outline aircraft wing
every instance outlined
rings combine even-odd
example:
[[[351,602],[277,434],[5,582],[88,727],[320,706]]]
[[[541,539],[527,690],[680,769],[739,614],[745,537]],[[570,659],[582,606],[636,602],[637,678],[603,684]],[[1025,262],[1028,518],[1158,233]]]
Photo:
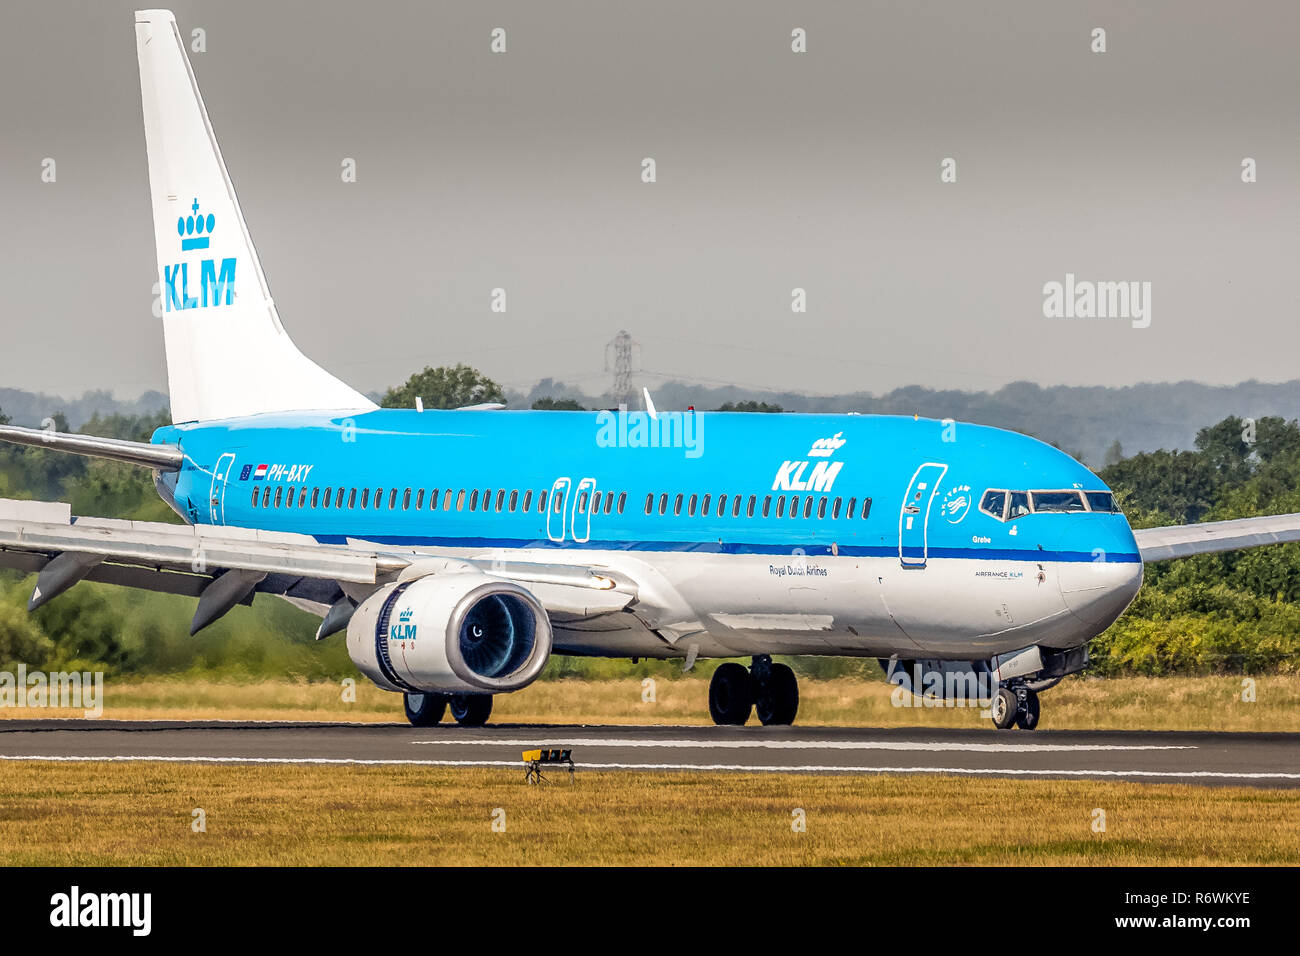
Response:
[[[1195,555],[1256,547],[1273,544],[1300,541],[1300,514],[1289,514],[1133,530],[1144,564]]]
[[[69,504],[0,499],[0,566],[39,574],[28,608],[33,611],[83,579],[200,598],[190,633],[195,633],[240,604],[250,604],[255,593],[272,593],[327,618],[318,637],[333,633],[329,611],[338,607],[336,618],[345,622],[353,606],[386,584],[437,571],[468,568],[527,585],[550,613],[577,620],[624,609],[636,598],[637,588],[627,575],[578,565],[453,558],[408,550],[385,550],[370,543],[322,544],[309,535],[234,528],[73,517]]]

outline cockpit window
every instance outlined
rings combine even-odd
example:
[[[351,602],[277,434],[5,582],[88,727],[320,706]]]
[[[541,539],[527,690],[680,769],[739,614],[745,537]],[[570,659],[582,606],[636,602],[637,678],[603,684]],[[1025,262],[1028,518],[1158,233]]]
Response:
[[[1007,496],[1007,492],[1002,490],[990,490],[985,493],[979,508],[999,520],[1003,520]]]
[[[1011,520],[1030,513],[1029,497],[1027,492],[1015,491],[1010,492],[1009,505],[1006,517],[1006,520]]]
[[[1033,509],[1035,513],[1054,512],[1072,513],[1085,511],[1085,507],[1081,493],[1076,491],[1032,491]]]
[[[1093,512],[1112,513],[1118,513],[1112,493],[1103,491],[1084,492],[1090,508]]]

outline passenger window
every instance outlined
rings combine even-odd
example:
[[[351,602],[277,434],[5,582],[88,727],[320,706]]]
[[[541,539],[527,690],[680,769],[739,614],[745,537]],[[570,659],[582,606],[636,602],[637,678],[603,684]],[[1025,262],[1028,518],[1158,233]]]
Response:
[[[645,515],[651,515],[653,508],[653,493],[647,493],[645,504]]]
[[[1012,491],[1009,495],[1009,504],[1007,514],[1007,520],[1011,520],[1030,513],[1029,498],[1027,492]]]
[[[842,498],[836,497],[834,500],[832,511],[832,518],[837,520],[840,516],[842,504]]]
[[[790,518],[798,518],[798,513],[800,500],[800,496],[796,495],[791,496],[790,513]]]
[[[776,517],[781,518],[785,516],[785,510],[786,500],[784,495],[782,495],[777,497],[777,506]]]
[[[674,515],[676,516],[681,514],[683,502],[683,495],[679,493],[675,496],[674,505]]]
[[[619,494],[617,505],[617,513],[621,515],[624,511],[624,507],[626,502],[627,494],[628,493],[624,492]]]
[[[718,497],[717,517],[725,517],[727,501],[727,495],[721,493]]]
[[[389,500],[389,510],[396,510],[397,496],[398,492],[396,488],[391,490]],[[407,492],[408,500],[409,505],[409,488]]]
[[[430,489],[428,502],[429,510],[433,511],[438,509],[439,497],[439,489]]]
[[[698,496],[693,493],[690,497],[688,504],[688,515],[693,517],[695,515],[698,502]]]
[[[314,510],[319,507],[320,493],[320,488],[313,488],[311,498],[311,506]]]
[[[378,487],[375,491],[374,500],[374,507],[377,509],[382,506],[383,489]]]
[[[811,517],[813,502],[813,496],[806,496],[804,500],[805,504],[804,505],[803,517],[806,519]]]
[[[869,497],[867,497],[862,500],[861,507],[861,518],[864,520],[868,518],[873,500]]]
[[[409,510],[411,503],[412,489],[408,488],[404,490],[403,501],[403,510]]]
[[[464,489],[460,489],[457,494],[456,503],[456,511],[461,512],[464,507],[466,497],[466,493]]]
[[[505,493],[504,489],[498,491],[496,502],[496,511],[500,512],[504,511]]]
[[[444,494],[442,508],[444,512],[451,510],[452,495],[453,493],[452,489],[447,489]]]
[[[767,495],[764,499],[762,509],[762,517],[767,518],[770,514],[772,499],[772,495]]]
[[[668,497],[667,493],[661,493],[659,501],[658,513],[662,516],[666,514]]]
[[[709,494],[705,494],[702,499],[700,509],[701,516],[708,516],[710,511],[711,495]]]
[[[530,511],[532,499],[532,493],[531,489],[525,489],[521,510],[524,512]]]
[[[538,493],[538,505],[537,509],[539,514],[546,512],[546,507],[548,492],[544,489]]]
[[[562,514],[565,495],[565,491],[557,491],[552,496],[552,509],[555,514]]]
[[[1006,491],[996,490],[987,490],[981,502],[980,509],[999,520],[1003,520],[1007,496]]]
[[[845,513],[845,517],[851,520],[854,516],[856,505],[856,497],[851,497],[848,501]]]
[[[417,510],[422,510],[424,501],[425,490],[422,488],[417,490],[415,508]]]
[[[255,489],[252,493],[252,507],[257,508],[259,503],[259,498],[260,492]]]
[[[324,489],[324,493],[322,501],[322,504],[325,509],[329,509],[331,507],[332,489],[328,487]]]
[[[738,517],[742,506],[742,496],[738,494],[733,497],[732,517]]]
[[[278,508],[282,506],[283,488],[276,488],[274,499],[274,505]]]
[[[614,503],[614,493],[611,491],[606,493],[605,502],[604,513],[608,515],[613,511]]]
[[[819,501],[817,515],[819,519],[824,519],[826,516],[826,512],[828,501],[828,497],[822,496]]]
[[[747,517],[753,517],[756,509],[757,496],[751,495],[749,498],[747,508]]]
[[[577,506],[577,514],[585,514],[587,511],[588,493],[584,491],[580,494]]]
[[[509,511],[512,513],[516,511],[518,500],[518,493],[517,489],[512,489],[509,500]]]
[[[361,508],[364,510],[368,507],[369,501],[370,490],[367,488],[362,490]]]
[[[298,507],[301,508],[305,507],[308,499],[308,490],[306,486],[303,486],[299,494],[299,498]]]
[[[473,511],[477,510],[479,493],[478,489],[473,489],[470,491],[469,504],[469,510]]]
[[[336,509],[340,509],[343,507],[346,489],[342,487],[337,490],[335,505]]]
[[[355,509],[356,505],[357,489],[354,488],[350,490],[348,501],[348,509]]]

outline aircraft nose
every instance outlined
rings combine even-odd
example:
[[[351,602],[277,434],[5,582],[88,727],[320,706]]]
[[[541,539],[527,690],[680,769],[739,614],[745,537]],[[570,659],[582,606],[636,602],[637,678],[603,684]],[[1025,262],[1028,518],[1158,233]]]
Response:
[[[1104,629],[1117,619],[1136,595],[1142,583],[1143,567],[1133,535],[1125,522],[1122,528],[1113,528],[1089,537],[1093,542],[1092,559],[1063,564],[1058,576],[1062,597],[1069,610],[1084,623]]]

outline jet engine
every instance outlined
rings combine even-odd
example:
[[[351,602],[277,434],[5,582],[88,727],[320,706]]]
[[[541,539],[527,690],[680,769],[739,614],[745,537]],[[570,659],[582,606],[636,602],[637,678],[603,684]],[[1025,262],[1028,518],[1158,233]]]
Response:
[[[385,587],[364,601],[354,612],[346,631],[349,654],[359,669],[379,687],[391,691],[454,694],[488,694],[515,691],[529,685],[538,675],[551,655],[552,633],[549,617],[537,598],[523,587],[476,572],[432,575]]]

